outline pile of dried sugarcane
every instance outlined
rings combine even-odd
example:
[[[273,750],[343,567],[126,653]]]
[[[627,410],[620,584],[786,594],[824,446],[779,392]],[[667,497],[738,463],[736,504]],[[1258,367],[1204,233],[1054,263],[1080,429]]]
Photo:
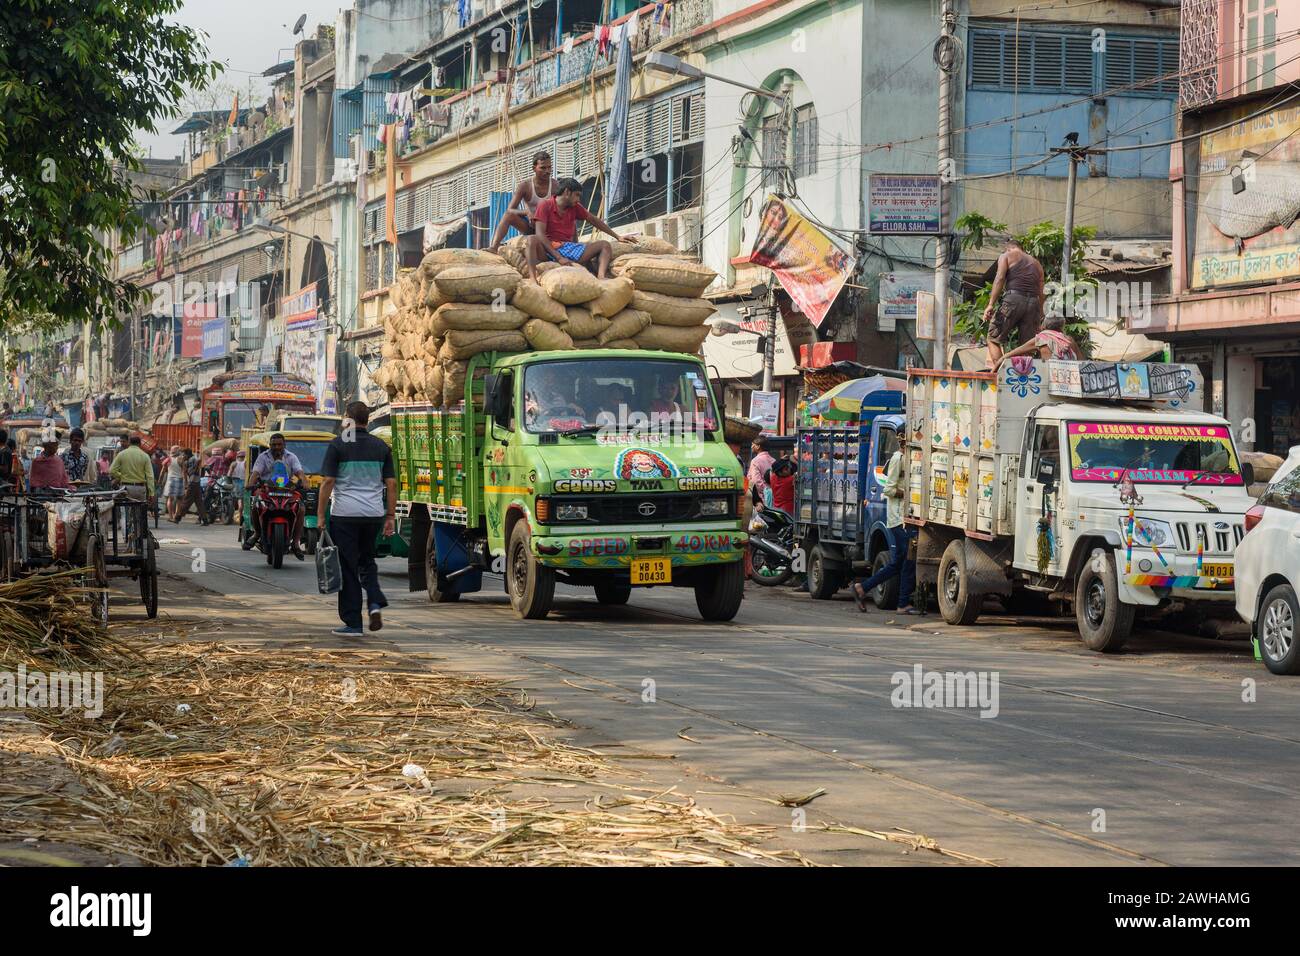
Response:
[[[21,657],[28,660],[95,660],[122,650],[93,612],[91,602],[102,594],[102,590],[82,584],[90,572],[85,568],[57,571],[39,572],[0,586],[0,661]]]
[[[155,865],[652,864],[803,863],[798,855],[761,848],[767,829],[737,825],[671,792],[656,792],[600,753],[555,740],[558,722],[533,712],[526,698],[497,681],[424,669],[394,669],[394,659],[370,652],[249,650],[222,644],[133,641],[105,670],[104,713],[94,721],[77,712],[25,711],[28,733],[0,733],[0,835],[77,845]],[[49,788],[50,767],[61,764],[75,773],[78,785]]]

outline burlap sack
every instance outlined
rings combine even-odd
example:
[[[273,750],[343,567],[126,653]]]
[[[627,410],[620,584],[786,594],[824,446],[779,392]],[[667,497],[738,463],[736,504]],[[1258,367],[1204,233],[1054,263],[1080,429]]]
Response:
[[[445,365],[449,361],[465,360],[479,353],[492,351],[509,352],[519,352],[527,349],[527,341],[522,333],[516,330],[504,331],[487,331],[451,330],[447,334],[439,354]]]
[[[499,308],[492,305],[453,302],[440,307],[434,315],[432,326],[435,334],[442,334],[452,330],[485,331],[517,330],[528,319],[528,315],[514,306],[506,305]]]
[[[528,237],[524,236],[516,236],[502,244],[499,250],[501,257],[521,274],[525,274],[527,267],[527,250],[526,246]]]
[[[651,324],[651,317],[649,313],[629,308],[621,311],[612,317],[610,326],[598,335],[598,341],[603,345],[616,340],[624,340],[631,339]]]
[[[632,255],[622,257],[613,264],[611,271],[616,275],[630,277],[638,290],[660,293],[666,295],[690,298],[697,297],[717,278],[717,273],[702,264],[689,260],[660,256]]]
[[[391,284],[388,291],[390,300],[396,309],[401,309],[406,306],[410,294],[408,289],[408,285],[405,279],[400,279]]]
[[[541,286],[529,278],[520,282],[515,291],[511,304],[534,318],[557,324],[566,321],[565,307],[545,293]]]
[[[476,265],[451,267],[441,271],[434,283],[440,295],[450,302],[459,302],[505,304],[510,301],[521,278],[517,270],[504,262],[498,265]]]
[[[396,343],[390,340],[386,340],[381,347],[381,357],[384,362],[392,361],[399,358],[399,352]]]
[[[564,267],[561,263],[551,260],[547,260],[537,264],[536,269],[539,277],[550,271]]]
[[[442,363],[443,377],[443,406],[449,408],[463,403],[468,365],[466,361],[451,361]]]
[[[617,339],[601,343],[599,347],[609,349],[639,349],[640,347],[634,339]]]
[[[655,237],[643,237],[633,244],[633,252],[637,254],[656,255],[675,255],[680,252],[671,242]]]
[[[609,244],[611,248],[611,262],[621,256],[634,254],[639,251],[636,243],[617,241],[610,241]]]
[[[424,382],[424,387],[421,394],[421,400],[441,407],[444,401],[444,368],[440,365],[434,364],[427,367]]]
[[[602,290],[599,280],[584,268],[577,266],[562,266],[546,272],[541,279],[541,286],[551,298],[566,305],[577,305],[592,301],[600,295]]]
[[[530,347],[538,351],[561,350],[573,349],[573,341],[570,335],[559,326],[541,319],[534,318],[524,323],[521,330]]]
[[[651,314],[653,325],[683,327],[702,325],[717,309],[707,300],[696,298],[682,298],[637,290],[633,295],[630,307]]]
[[[592,338],[590,339],[573,340],[573,347],[575,350],[580,349],[596,349],[600,347],[599,343],[596,339]]]
[[[566,309],[566,320],[561,327],[572,339],[583,339],[596,338],[611,325],[610,320],[606,318],[594,316],[585,308],[577,306],[571,306]]]
[[[597,279],[602,291],[599,296],[588,304],[587,308],[596,316],[612,317],[625,308],[630,301],[635,288],[631,279],[626,277],[614,277],[604,280]]]
[[[430,311],[434,311],[451,300],[444,295],[435,281],[430,280],[426,284],[424,294],[421,299],[421,303],[425,310]]]
[[[436,280],[442,271],[449,268],[472,265],[503,265],[506,261],[500,256],[483,250],[467,249],[438,249],[432,251],[425,256],[419,268],[423,276],[430,280]]]
[[[638,346],[644,349],[655,349],[692,354],[697,354],[710,329],[706,326],[684,327],[665,327],[652,324],[634,337]]]

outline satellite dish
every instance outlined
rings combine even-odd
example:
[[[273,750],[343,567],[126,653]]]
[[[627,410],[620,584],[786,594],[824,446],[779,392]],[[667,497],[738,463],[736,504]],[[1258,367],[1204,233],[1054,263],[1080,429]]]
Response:
[[[305,25],[308,16],[304,13],[297,20],[292,31],[293,35],[297,35],[301,33]]]

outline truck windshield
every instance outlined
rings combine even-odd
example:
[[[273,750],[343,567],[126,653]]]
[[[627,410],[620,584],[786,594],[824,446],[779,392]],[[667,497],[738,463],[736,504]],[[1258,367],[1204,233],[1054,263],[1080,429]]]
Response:
[[[530,433],[658,431],[670,433],[713,432],[718,424],[705,374],[699,364],[683,360],[622,358],[586,359],[544,361],[527,366],[523,384],[525,426]]]
[[[1184,484],[1194,479],[1201,485],[1242,485],[1243,481],[1236,453],[1226,426],[1127,422],[1069,422],[1067,427],[1072,481],[1117,483],[1126,473],[1134,482]]]

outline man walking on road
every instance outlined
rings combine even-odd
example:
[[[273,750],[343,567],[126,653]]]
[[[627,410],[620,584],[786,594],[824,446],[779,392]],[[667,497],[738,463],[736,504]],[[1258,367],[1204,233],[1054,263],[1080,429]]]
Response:
[[[380,588],[375,553],[376,540],[381,531],[386,538],[394,533],[397,486],[392,455],[386,443],[368,433],[366,427],[370,410],[364,402],[354,402],[347,405],[346,414],[354,427],[350,432],[348,427],[328,444],[321,469],[323,477],[318,500],[318,527],[326,528],[338,552],[342,573],[342,588],[338,595],[338,613],[343,625],[331,631],[335,636],[356,637],[362,634],[362,593],[364,589],[371,632],[382,628],[381,610],[388,604]]]
[[[903,521],[906,490],[906,476],[904,468],[903,452],[895,451],[879,480],[886,502],[886,530],[890,540],[890,559],[888,564],[877,573],[854,584],[852,589],[854,598],[860,611],[865,612],[867,599],[871,590],[894,577],[899,577],[898,608],[899,613],[910,615],[922,613],[912,605],[915,577],[915,560],[909,556],[910,545],[917,533]],[[864,508],[870,501],[864,501]]]

